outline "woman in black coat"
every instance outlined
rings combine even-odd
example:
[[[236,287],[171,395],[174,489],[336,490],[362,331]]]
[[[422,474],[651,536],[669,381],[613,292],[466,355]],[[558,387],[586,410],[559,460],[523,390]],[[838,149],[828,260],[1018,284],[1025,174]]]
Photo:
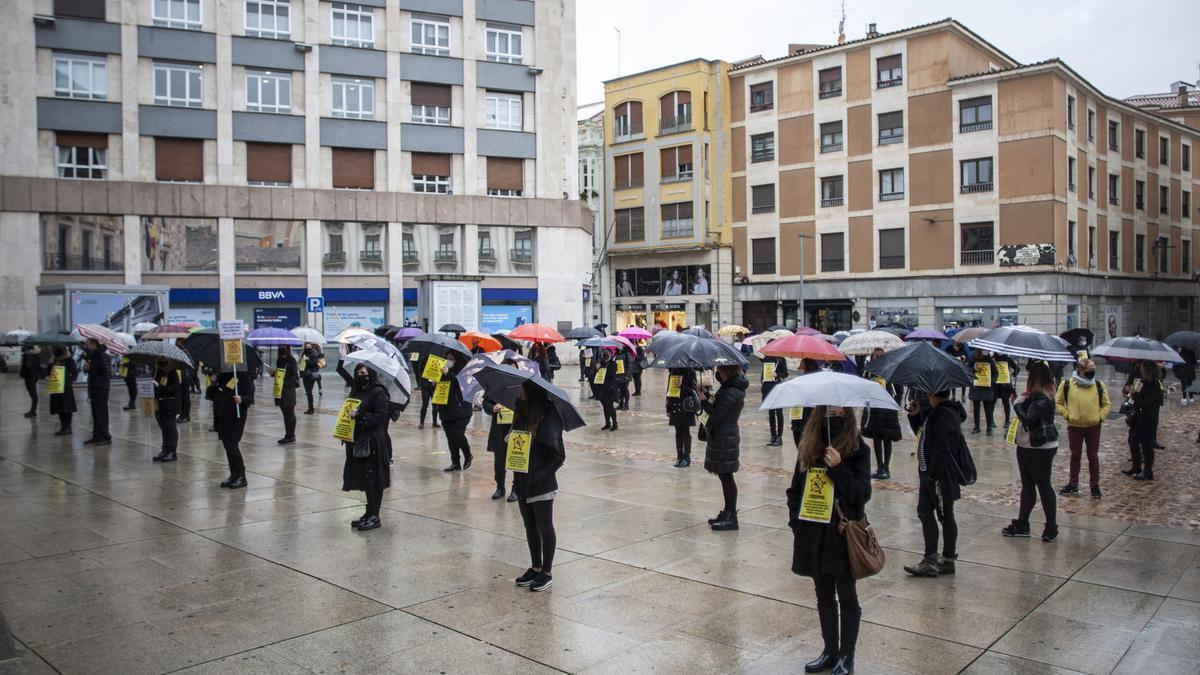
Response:
[[[675,428],[675,442],[677,455],[676,468],[685,468],[690,466],[692,439],[690,428],[696,424],[696,412],[699,408],[699,400],[696,394],[696,372],[689,369],[677,368],[668,370],[668,394],[666,400],[666,409],[669,425]],[[671,378],[679,377],[678,396],[671,396]]]
[[[871,408],[864,416],[862,423],[862,436],[872,439],[873,448],[876,464],[876,471],[871,474],[872,478],[886,480],[890,478],[890,463],[892,456],[894,442],[900,441],[902,437],[898,414],[896,411]],[[881,377],[868,378],[881,385],[893,399],[900,400],[895,387]],[[872,356],[872,360],[881,357],[884,353],[882,349],[876,349]]]
[[[232,372],[218,374],[208,387],[207,398],[212,401],[215,427],[227,457],[230,471],[229,478],[219,484],[222,488],[239,489],[247,487],[244,461],[240,448],[240,443],[248,417],[248,412],[254,401],[255,388],[254,379],[244,372],[239,378]]]
[[[746,390],[749,384],[740,367],[735,365],[717,367],[716,378],[721,385],[715,396],[707,387],[703,392],[702,410],[708,416],[705,426],[707,437],[704,466],[706,470],[717,475],[721,482],[724,500],[724,507],[717,517],[709,521],[713,531],[738,530],[737,489],[734,474],[739,470],[740,441],[739,420],[744,404]]]
[[[75,361],[70,356],[66,348],[60,346],[54,348],[50,368],[59,367],[63,368],[64,378],[63,393],[50,395],[50,413],[60,416],[60,428],[54,435],[68,435],[72,433],[71,424],[73,415],[77,410],[77,405],[73,388],[73,384],[78,374],[78,367]]]
[[[961,402],[951,399],[952,391],[947,390],[911,399],[907,403],[906,410],[910,426],[917,435],[917,465],[918,487],[917,514],[922,526],[925,553],[918,564],[903,567],[907,573],[919,577],[934,577],[954,574],[957,556],[957,524],[953,503],[962,497],[955,460],[965,442],[962,432],[962,425],[967,419],[967,413]],[[943,540],[942,556],[938,555],[939,538]]]
[[[632,396],[640,396],[642,387],[642,374],[646,366],[646,353],[640,343],[636,348],[632,364],[631,375],[634,385],[634,389]]]
[[[514,412],[493,400],[485,398],[483,402],[483,412],[491,417],[487,445],[487,451],[493,453],[494,461],[494,476],[497,487],[491,498],[495,500],[505,497],[507,446],[507,437],[512,425]],[[518,496],[515,487],[506,501],[512,502],[517,500]]]
[[[514,431],[527,431],[531,434],[528,471],[514,473],[513,489],[519,496],[518,503],[524,526],[531,558],[531,567],[515,581],[516,585],[529,588],[535,592],[548,590],[552,584],[552,567],[556,544],[556,535],[553,523],[553,501],[557,494],[556,472],[565,463],[565,452],[562,439],[563,423],[557,410],[540,387],[526,383],[521,388],[513,426]]]
[[[762,360],[764,374],[761,384],[762,397],[764,401],[776,385],[786,379],[788,374],[786,359],[779,357],[766,357]],[[781,446],[783,429],[783,409],[776,408],[768,411],[770,434],[769,446]],[[767,364],[774,364],[774,372],[771,378],[766,377]]]
[[[315,386],[320,394],[321,386],[321,376],[320,371],[325,358],[323,352],[317,344],[309,343],[304,346],[302,354],[303,368],[300,373],[306,395],[307,404],[306,415],[311,415],[315,414],[313,390]]]
[[[981,350],[976,350],[971,363],[971,369],[974,374],[972,385],[969,390],[969,398],[972,402],[972,411],[974,426],[971,433],[976,434],[980,433],[980,410],[982,405],[986,419],[986,433],[990,435],[994,430],[995,389],[996,373],[995,362],[989,353]],[[982,380],[985,384],[979,384]]]
[[[457,375],[467,363],[467,359],[461,353],[451,352],[443,369],[443,376],[449,383],[449,392],[446,405],[434,405],[439,414],[444,434],[447,441],[452,463],[443,470],[449,472],[464,470],[470,468],[473,458],[466,434],[466,429],[473,414],[472,403],[463,398]]]
[[[827,523],[800,519],[800,509],[809,472],[822,469],[833,486],[834,502],[846,518],[853,520],[865,517],[865,506],[871,497],[870,458],[852,411],[818,405],[809,416],[791,486],[786,492],[789,512],[789,524],[795,537],[792,572],[813,578],[824,645],[823,653],[805,666],[806,672],[816,672],[831,668],[838,675],[852,674],[854,656],[861,618],[855,580],[851,572],[846,538],[838,532],[838,517],[836,509]]]
[[[1018,517],[1001,530],[1004,535],[1010,537],[1030,537],[1029,517],[1040,496],[1046,521],[1041,539],[1047,543],[1055,541],[1058,535],[1056,516],[1056,494],[1051,482],[1053,462],[1058,448],[1057,430],[1047,435],[1041,431],[1046,428],[1053,429],[1056,412],[1055,404],[1056,390],[1053,374],[1046,363],[1038,361],[1030,364],[1026,390],[1015,403],[1014,411],[1020,421],[1016,431],[1016,456],[1021,484],[1020,503]]]
[[[598,397],[602,406],[605,423],[601,430],[617,431],[618,427],[616,412],[616,406],[618,395],[618,388],[616,380],[616,362],[614,352],[608,349],[601,349],[600,354],[595,366],[596,372],[592,380]]]
[[[21,361],[19,374],[25,385],[26,390],[30,400],[30,409],[24,416],[28,418],[34,418],[37,414],[38,395],[37,382],[42,376],[42,368],[39,357],[41,350],[37,345],[24,345],[21,349]]]
[[[380,512],[384,490],[390,486],[390,458],[388,449],[390,445],[387,428],[391,418],[389,409],[390,397],[384,385],[379,383],[373,371],[361,364],[355,368],[350,396],[361,400],[354,414],[354,442],[345,442],[346,456],[343,472],[342,491],[363,490],[366,498],[366,511],[360,518],[351,521],[351,526],[360,531],[372,530],[381,527]]]
[[[1134,410],[1129,435],[1133,467],[1132,477],[1137,480],[1154,480],[1153,472],[1160,410],[1164,403],[1164,395],[1160,375],[1161,371],[1156,363],[1142,361],[1137,363],[1136,372],[1140,374],[1140,382],[1135,380],[1131,388],[1131,396]]]
[[[282,445],[295,443],[296,414],[295,409],[297,401],[297,395],[296,391],[300,386],[297,362],[288,346],[280,346],[275,368],[284,371],[281,396],[274,399],[275,405],[281,409],[284,420],[285,436],[276,442]]]
[[[162,448],[160,454],[154,457],[152,461],[168,462],[177,460],[176,454],[179,436],[177,424],[177,416],[180,410],[180,402],[182,385],[179,370],[173,366],[171,362],[165,359],[160,359],[156,362],[154,394],[156,405],[156,419],[162,435]]]
[[[614,359],[616,370],[614,375],[617,388],[617,410],[629,411],[630,387],[629,387],[632,377],[633,354],[627,349],[620,349]]]
[[[1011,416],[1011,400],[1015,395],[1015,385],[1020,369],[1015,359],[1006,355],[997,355],[994,361],[995,371],[994,383],[993,387],[995,400],[1001,404],[1004,412],[1004,420],[1003,427],[1006,431],[1010,424]]]

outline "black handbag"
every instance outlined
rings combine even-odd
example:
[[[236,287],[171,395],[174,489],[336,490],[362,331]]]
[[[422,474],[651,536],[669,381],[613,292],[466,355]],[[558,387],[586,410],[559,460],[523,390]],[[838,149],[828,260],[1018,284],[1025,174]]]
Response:
[[[1044,424],[1029,430],[1030,441],[1033,446],[1041,446],[1051,442],[1056,442],[1059,437],[1057,429],[1052,422],[1048,424]]]
[[[708,438],[708,435],[705,424],[698,424],[697,440],[700,442],[707,442]]]
[[[356,459],[365,459],[370,457],[372,453],[371,437],[365,438],[354,441],[351,450],[352,457]]]

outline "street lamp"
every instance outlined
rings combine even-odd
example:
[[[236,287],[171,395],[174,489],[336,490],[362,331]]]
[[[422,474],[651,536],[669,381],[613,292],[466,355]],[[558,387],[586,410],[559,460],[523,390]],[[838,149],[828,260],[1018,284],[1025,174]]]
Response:
[[[800,232],[799,253],[799,327],[806,327],[805,297],[804,291],[805,257],[804,253],[805,239],[815,239],[815,235]]]

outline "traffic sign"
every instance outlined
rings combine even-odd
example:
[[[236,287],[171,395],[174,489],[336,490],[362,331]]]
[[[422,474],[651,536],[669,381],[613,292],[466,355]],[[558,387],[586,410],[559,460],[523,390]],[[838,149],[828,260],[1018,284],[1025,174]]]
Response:
[[[324,300],[323,296],[309,296],[307,299],[307,311],[310,313],[323,313],[324,305]]]

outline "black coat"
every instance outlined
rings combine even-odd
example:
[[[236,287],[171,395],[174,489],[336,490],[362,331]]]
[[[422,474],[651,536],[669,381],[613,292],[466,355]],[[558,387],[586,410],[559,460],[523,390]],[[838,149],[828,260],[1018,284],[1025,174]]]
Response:
[[[438,407],[439,415],[442,422],[469,419],[473,414],[473,408],[470,401],[464,400],[458,380],[457,375],[461,368],[449,370],[445,376],[450,383],[447,403]]]
[[[512,424],[501,424],[498,420],[499,416],[492,411],[497,402],[486,397],[483,401],[483,412],[491,417],[487,443],[487,452],[506,452],[507,446],[506,436],[512,428]]]
[[[861,426],[862,435],[868,438],[895,442],[902,440],[902,434],[899,422],[899,412],[892,410],[869,408],[869,415],[867,410],[863,410]],[[883,386],[887,392],[893,399],[897,398],[895,387],[888,383]]]
[[[112,368],[111,357],[106,346],[102,344],[88,355],[88,373],[87,390],[90,395],[97,393],[109,391],[112,374]]]
[[[776,364],[776,370],[774,379],[770,380],[765,380],[761,383],[762,397],[764,400],[777,384],[785,380],[789,374],[787,368],[786,359],[779,357],[766,357],[762,360],[764,365],[772,362]]]
[[[1043,393],[1036,391],[1029,396],[1017,402],[1013,407],[1014,412],[1022,425],[1028,432],[1043,426],[1054,424],[1056,409],[1054,400]]]
[[[314,381],[320,379],[320,368],[317,361],[325,356],[319,348],[308,348],[302,351],[305,363],[300,375],[305,381]]]
[[[607,397],[615,397],[617,384],[616,379],[616,363],[615,359],[610,359],[606,363],[596,362],[597,373],[602,368],[606,371],[603,384],[594,384],[595,380],[595,375],[593,378],[594,389],[598,398],[603,401]]]
[[[669,369],[668,376],[681,376],[680,397],[666,398],[666,411],[668,415],[668,425],[676,427],[690,427],[696,424],[696,413],[685,411],[683,403],[685,397],[695,397],[696,372],[689,369]]]
[[[354,429],[354,443],[344,442],[346,455],[343,471],[342,491],[382,489],[390,487],[390,443],[387,430],[390,419],[389,408],[390,398],[384,386],[378,383],[368,384],[364,391],[352,391],[350,396],[359,398],[361,402],[356,413]],[[369,443],[371,452],[367,458],[354,458],[353,453],[354,444],[362,442]]]
[[[1163,388],[1158,381],[1143,381],[1140,391],[1132,393],[1132,398],[1134,409],[1130,433],[1132,441],[1152,443],[1156,441],[1160,410],[1164,402]]]
[[[50,367],[65,366],[65,381],[63,394],[50,394],[50,414],[72,414],[78,411],[73,386],[78,374],[78,367],[73,358],[68,357],[60,361],[53,361]]]
[[[792,570],[795,574],[807,576],[826,575],[847,575],[850,571],[846,539],[837,530],[838,519],[836,509],[829,523],[821,523],[799,520],[798,515],[807,474],[797,463],[791,485],[786,491],[790,525],[794,536]],[[871,497],[870,456],[866,445],[860,441],[858,448],[826,473],[834,486],[834,498],[846,517],[851,520],[865,518],[865,506]]]
[[[242,398],[240,405],[234,402],[235,391],[227,385],[234,379],[234,373],[221,373],[208,387],[206,395],[213,403],[214,424],[220,439],[237,442],[241,439],[248,415],[249,408],[253,405],[256,388],[253,378],[244,373],[236,379],[236,395]]]
[[[160,414],[178,414],[180,410],[181,382],[179,371],[173,368],[156,370],[154,393]]]
[[[918,457],[918,468],[919,480],[929,480],[937,483],[942,493],[954,500],[961,498],[961,491],[952,461],[964,440],[962,432],[962,424],[967,420],[967,413],[959,401],[943,401],[940,405],[921,412],[917,415],[908,417],[914,433],[923,429],[921,442],[924,446],[926,465],[926,472],[920,472]]]
[[[701,403],[703,409],[709,416],[706,425],[708,440],[706,445],[704,467],[707,471],[718,474],[733,473],[739,469],[740,442],[739,419],[744,405],[745,393],[749,383],[743,375],[739,374],[732,379],[723,383],[712,400],[706,400]]]
[[[969,390],[969,400],[973,401],[988,402],[996,401],[995,391],[996,371],[994,359],[988,358],[976,358],[968,364],[972,373],[972,385]],[[981,363],[985,363],[990,367],[991,377],[990,383],[986,386],[974,386],[974,373],[976,365]]]
[[[284,371],[283,385],[280,397],[274,399],[276,407],[295,407],[297,400],[297,395],[296,391],[300,384],[299,381],[298,364],[293,356],[280,354],[276,362],[276,368]]]
[[[525,498],[536,497],[557,490],[556,472],[565,463],[565,451],[562,440],[563,428],[562,419],[553,405],[548,405],[532,436],[528,473],[514,472],[513,491]],[[523,429],[529,425],[523,406],[518,406],[514,420],[513,429]]]
[[[635,377],[641,374],[645,367],[646,354],[644,349],[640,346],[637,346],[632,362],[631,375]]]
[[[43,369],[38,354],[26,351],[22,353],[19,373],[21,378],[27,382],[34,382],[43,377]]]

